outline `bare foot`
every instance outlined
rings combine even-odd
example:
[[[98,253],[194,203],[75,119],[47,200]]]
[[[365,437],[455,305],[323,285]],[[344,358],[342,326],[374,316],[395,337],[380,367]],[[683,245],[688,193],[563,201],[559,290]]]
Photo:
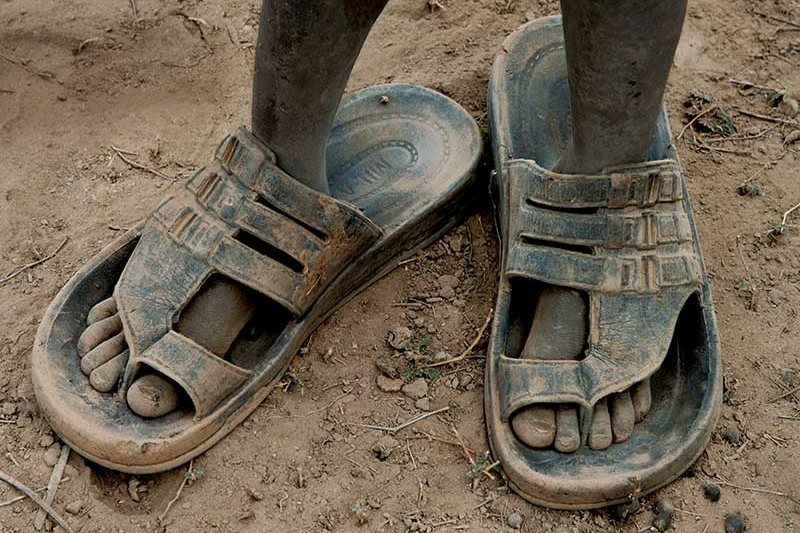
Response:
[[[543,291],[537,302],[533,323],[521,356],[528,359],[559,360],[567,359],[576,360],[582,357],[587,337],[587,304],[582,294],[574,290],[549,288]],[[573,405],[535,405],[526,408],[515,414],[511,421],[512,427],[518,439],[531,448],[547,448],[552,447],[561,452],[569,453],[577,450],[581,442],[578,408]],[[590,431],[586,441],[591,448],[597,450],[607,449],[613,442],[623,442],[632,436],[635,424],[644,419],[651,407],[650,383],[648,378],[625,391],[605,398],[595,405]]]
[[[220,278],[212,280],[181,314],[175,329],[220,357],[224,356],[239,333],[253,316],[256,307],[254,299],[238,284]],[[128,349],[114,297],[101,301],[92,308],[87,317],[87,325],[78,342],[78,352],[81,359],[81,370],[88,377],[93,388],[101,392],[112,392],[118,385],[128,360]],[[180,394],[173,383],[156,373],[148,373],[136,379],[128,389],[126,398],[130,409],[140,416],[150,418],[162,416],[176,409],[180,401]]]

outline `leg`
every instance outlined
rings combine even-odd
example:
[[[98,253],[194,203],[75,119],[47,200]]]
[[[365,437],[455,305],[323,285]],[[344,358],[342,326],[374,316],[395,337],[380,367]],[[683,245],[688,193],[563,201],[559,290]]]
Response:
[[[662,2],[655,0],[561,0],[563,17],[572,113],[572,133],[571,144],[556,167],[557,171],[572,173],[596,172],[608,166],[644,161],[654,132],[674,54],[680,35],[686,8],[686,0]]]
[[[387,0],[310,0],[303,2],[263,1],[259,42],[256,52],[252,118],[253,133],[276,153],[281,168],[308,186],[323,192],[328,191],[325,163],[326,145],[335,114],[355,60],[371,27]],[[223,279],[208,285],[182,314],[176,329],[217,355],[224,356],[239,333],[256,313],[255,297],[241,286]],[[89,326],[81,337],[79,352],[82,357],[82,369],[96,389],[108,392],[115,386],[128,354],[114,300],[110,298],[96,306],[87,319]],[[134,382],[128,391],[128,404],[139,415],[149,417],[161,416],[176,408],[178,398],[172,384],[152,373]]]
[[[355,61],[372,25],[388,0],[319,0],[299,2],[265,1],[262,9],[253,88],[252,127],[254,135],[276,153],[282,169],[306,185],[322,192],[328,191],[325,163],[325,152],[328,138],[339,103]]]
[[[686,8],[686,0],[664,2],[656,0],[561,0],[563,17],[572,113],[571,143],[553,170],[568,173],[592,173],[613,165],[645,161],[654,134],[668,75],[681,30]],[[560,289],[547,289],[538,299],[533,324],[522,355],[527,358],[550,359],[580,358],[586,341],[588,319],[586,302],[578,292]],[[601,449],[630,437],[634,424],[645,417],[650,407],[650,388],[647,380],[626,391],[608,398],[596,406],[588,442],[592,448]],[[535,406],[522,411],[511,421],[517,436],[530,447],[547,447],[554,444],[559,451],[575,451],[580,445],[577,416],[566,413],[564,406],[559,406],[555,417],[552,406]]]

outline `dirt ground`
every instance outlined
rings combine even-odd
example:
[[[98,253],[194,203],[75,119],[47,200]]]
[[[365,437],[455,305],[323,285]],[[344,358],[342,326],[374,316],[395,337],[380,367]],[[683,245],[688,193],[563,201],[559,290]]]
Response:
[[[675,134],[699,111],[707,111],[676,141],[687,175],[717,306],[726,378],[726,406],[712,442],[692,472],[642,502],[641,510],[624,519],[614,511],[560,512],[534,507],[508,491],[499,475],[477,475],[459,446],[425,437],[425,433],[453,442],[455,428],[483,465],[488,462],[482,403],[485,336],[467,359],[436,374],[410,375],[407,357],[388,344],[389,333],[408,334],[418,355],[458,354],[473,340],[494,301],[498,246],[488,194],[482,209],[437,243],[350,302],[317,331],[292,365],[291,375],[241,427],[194,462],[191,478],[163,521],[159,519],[186,476],[186,466],[161,475],[130,477],[99,468],[72,454],[53,507],[78,531],[95,532],[507,531],[511,513],[522,515],[522,532],[643,532],[652,522],[655,499],[666,498],[676,506],[673,530],[692,533],[723,532],[726,513],[742,512],[752,532],[800,531],[800,437],[800,400],[790,392],[800,385],[797,308],[800,304],[800,249],[796,226],[780,227],[783,213],[800,201],[797,147],[790,135],[800,125],[771,104],[772,90],[736,87],[729,79],[747,80],[775,90],[800,91],[800,1],[692,0],[666,99]],[[0,19],[0,278],[18,266],[57,254],[0,286],[0,469],[35,488],[46,486],[58,446],[33,397],[28,360],[35,330],[49,301],[82,263],[150,210],[172,182],[208,160],[220,137],[249,118],[250,82],[259,5],[256,0],[138,0],[134,3],[81,0],[1,0]],[[388,81],[417,83],[442,91],[466,107],[486,130],[486,89],[490,65],[505,36],[527,20],[558,12],[555,0],[443,0],[430,11],[426,0],[392,0],[373,30],[356,65],[349,91]],[[36,507],[29,500],[0,506],[0,533],[31,531]],[[379,444],[392,453],[382,459],[372,450],[384,434],[357,424],[393,426],[424,411],[450,407]],[[408,392],[385,392],[377,386],[377,361],[389,362],[413,388]],[[711,478],[725,483],[718,503],[703,499],[702,481]],[[112,146],[126,151],[127,157],[156,172],[133,168],[113,155]],[[19,494],[0,483],[0,503]],[[773,123],[742,112],[783,118]]]

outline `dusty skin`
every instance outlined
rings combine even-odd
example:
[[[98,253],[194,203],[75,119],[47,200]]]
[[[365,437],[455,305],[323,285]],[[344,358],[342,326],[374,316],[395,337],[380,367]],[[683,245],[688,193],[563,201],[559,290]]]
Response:
[[[694,533],[724,531],[724,514],[741,510],[754,531],[792,531],[800,528],[796,503],[778,495],[743,491],[724,485],[717,504],[704,499],[701,485],[706,477],[797,496],[799,421],[793,395],[770,401],[799,385],[797,373],[798,241],[793,229],[775,242],[762,235],[800,200],[796,145],[782,149],[783,140],[796,126],[780,125],[752,141],[710,142],[715,136],[697,132],[712,147],[750,153],[694,152],[689,129],[677,144],[686,172],[717,306],[729,397],[716,435],[694,472],[643,501],[643,510],[623,523],[610,512],[554,512],[529,505],[486,476],[469,479],[470,464],[459,447],[427,439],[415,430],[453,441],[451,425],[478,456],[487,450],[482,413],[484,336],[472,356],[426,380],[429,408],[451,407],[393,436],[398,445],[383,462],[371,450],[384,433],[352,424],[395,426],[421,413],[415,398],[377,388],[375,360],[387,361],[402,372],[410,363],[386,343],[389,332],[405,326],[423,354],[458,354],[472,341],[491,306],[496,287],[496,239],[490,203],[434,246],[349,303],[317,331],[291,368],[292,376],[239,429],[193,463],[196,474],[160,525],[158,520],[184,478],[185,468],[154,476],[128,477],[86,464],[72,453],[53,506],[78,531],[292,531],[406,531],[418,524],[433,531],[503,531],[512,512],[523,516],[522,531],[632,531],[652,523],[655,498],[669,498],[677,508],[672,529]],[[208,159],[222,135],[248,120],[256,3],[136,1],[140,21],[134,25],[129,2],[11,2],[0,3],[0,221],[0,276],[48,255],[68,236],[68,243],[53,258],[0,285],[0,469],[34,488],[46,486],[52,469],[44,460],[53,437],[33,398],[27,362],[34,333],[47,304],[83,262],[152,209],[170,183],[155,174],[129,167],[110,146],[135,153],[124,156],[169,177],[185,176]],[[429,12],[424,1],[391,1],[367,43],[349,84],[352,90],[387,81],[420,83],[442,91],[463,104],[483,125],[489,66],[504,37],[528,19],[557,12],[556,2],[442,2],[447,9]],[[740,93],[727,79],[747,79],[778,90],[800,88],[800,32],[776,31],[788,25],[750,13],[751,3],[700,0],[692,3],[666,95],[674,133],[683,128],[683,103],[693,89],[714,96],[717,103],[786,119],[757,90]],[[26,501],[0,507],[0,531],[30,531],[36,506]],[[738,135],[757,134],[775,124],[735,114]],[[797,2],[781,2],[757,8],[772,16],[797,21]],[[735,188],[755,173],[766,194],[740,197]],[[721,438],[731,427],[742,433],[736,445]],[[2,485],[0,503],[18,494]],[[449,275],[458,278],[451,300],[435,300],[451,294]],[[412,298],[433,298],[429,304],[408,305]]]

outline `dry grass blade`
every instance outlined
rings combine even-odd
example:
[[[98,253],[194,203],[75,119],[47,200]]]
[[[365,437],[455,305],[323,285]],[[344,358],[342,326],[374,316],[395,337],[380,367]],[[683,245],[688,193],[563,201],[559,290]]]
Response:
[[[161,178],[166,179],[172,181],[172,178],[164,174],[159,171],[137,162],[132,160],[125,155],[126,153],[130,154],[131,152],[124,150],[118,148],[112,145],[111,148],[118,157],[124,162],[130,166],[134,168],[148,172]]]

